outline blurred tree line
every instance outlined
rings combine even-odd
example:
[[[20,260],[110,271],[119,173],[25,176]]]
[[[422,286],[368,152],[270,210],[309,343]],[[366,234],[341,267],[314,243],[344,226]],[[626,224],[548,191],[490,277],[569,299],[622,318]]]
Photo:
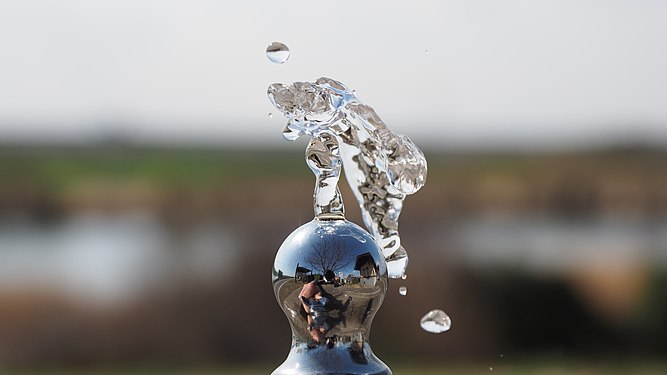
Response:
[[[159,218],[169,231],[177,232],[210,219],[222,219],[242,241],[242,258],[233,270],[221,274],[212,282],[201,283],[195,277],[165,288],[155,287],[134,300],[108,306],[92,305],[57,292],[40,290],[0,291],[0,363],[16,367],[158,363],[190,364],[261,360],[278,364],[287,353],[290,339],[288,323],[275,302],[270,283],[270,271],[275,251],[290,231],[312,218],[312,176],[298,151],[167,149],[112,145],[96,147],[2,147],[0,151],[0,221],[27,220],[47,228],[81,212],[102,212],[109,215],[130,210],[144,210]],[[608,216],[642,217],[663,226],[667,217],[667,151],[643,148],[614,148],[602,150],[564,153],[503,153],[449,154],[426,151],[430,171],[425,189],[408,198],[400,221],[403,241],[411,256],[408,281],[391,281],[386,300],[373,325],[372,344],[379,357],[418,360],[456,360],[505,356],[521,359],[539,356],[586,358],[664,358],[667,352],[667,275],[664,264],[645,264],[640,271],[644,281],[629,309],[620,315],[595,309],[567,273],[552,273],[508,267],[476,268],[448,258],[456,245],[441,228],[476,215],[499,214],[514,216],[536,213],[573,222]],[[441,335],[430,335],[419,329],[419,318],[432,308],[442,308],[452,316],[453,330]],[[342,186],[349,219],[361,224],[359,212],[347,187]],[[399,285],[408,285],[408,296],[398,295]]]

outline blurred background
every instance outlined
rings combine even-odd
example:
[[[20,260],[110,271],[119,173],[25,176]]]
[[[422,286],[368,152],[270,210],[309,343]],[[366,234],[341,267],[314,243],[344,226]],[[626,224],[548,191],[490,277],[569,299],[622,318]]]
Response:
[[[268,373],[284,359],[290,346],[290,327],[274,299],[269,275],[276,249],[291,231],[312,218],[313,177],[303,161],[304,140],[288,143],[279,135],[285,121],[266,99],[266,88],[273,82],[312,81],[323,75],[345,82],[396,132],[408,134],[424,151],[430,164],[426,187],[407,199],[400,222],[403,242],[411,257],[407,280],[392,280],[385,302],[373,324],[372,342],[375,353],[399,373],[664,373],[667,369],[667,215],[667,3],[653,0],[502,1],[342,2],[285,1],[281,2],[8,0],[0,2],[0,373]],[[453,322],[451,331],[436,336],[419,329],[419,319],[434,307],[447,311]],[[292,54],[285,64],[272,64],[263,52],[273,40],[288,44]],[[362,223],[350,191],[343,185],[349,219]],[[398,294],[399,285],[409,288],[406,297]]]

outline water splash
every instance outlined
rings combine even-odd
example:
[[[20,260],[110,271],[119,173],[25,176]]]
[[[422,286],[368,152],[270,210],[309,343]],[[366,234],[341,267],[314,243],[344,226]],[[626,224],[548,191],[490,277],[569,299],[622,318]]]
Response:
[[[314,197],[315,216],[319,218],[344,218],[344,205],[337,185],[341,167],[345,169],[346,178],[360,205],[364,223],[380,246],[387,261],[388,273],[392,279],[404,276],[408,261],[407,251],[402,247],[398,229],[398,220],[405,197],[418,191],[426,181],[427,165],[424,155],[408,137],[391,132],[371,107],[358,101],[354,92],[338,81],[327,78],[320,78],[313,82],[296,82],[290,85],[275,83],[270,86],[267,93],[273,105],[287,117],[288,121],[283,131],[284,139],[294,140],[304,135],[310,136],[311,140],[306,150],[306,160],[317,179]]]
[[[406,286],[402,286],[400,287],[399,288],[399,294],[403,296],[406,296],[408,291]]]
[[[420,324],[423,329],[428,332],[435,333],[441,333],[446,331],[451,328],[451,319],[443,310],[435,309],[426,314],[421,320]]]
[[[284,44],[279,42],[272,42],[266,49],[266,55],[268,59],[272,62],[277,64],[281,64],[285,63],[288,59],[290,55],[290,51],[288,47]]]

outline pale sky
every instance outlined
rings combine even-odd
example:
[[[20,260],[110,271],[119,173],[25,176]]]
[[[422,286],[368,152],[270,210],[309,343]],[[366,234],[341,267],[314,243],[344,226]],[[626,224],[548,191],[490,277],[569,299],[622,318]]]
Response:
[[[46,0],[3,0],[0,4],[0,138],[5,139],[83,139],[100,134],[121,134],[147,141],[234,143],[257,141],[272,145],[283,145],[280,131],[284,122],[266,99],[266,87],[273,82],[311,81],[325,75],[356,89],[359,97],[373,107],[394,132],[407,134],[419,143],[446,148],[486,145],[533,147],[574,145],[591,141],[629,139],[667,141],[667,0],[557,0],[357,1],[284,1]],[[271,41],[285,42],[293,52],[287,64],[271,64],[263,52]]]

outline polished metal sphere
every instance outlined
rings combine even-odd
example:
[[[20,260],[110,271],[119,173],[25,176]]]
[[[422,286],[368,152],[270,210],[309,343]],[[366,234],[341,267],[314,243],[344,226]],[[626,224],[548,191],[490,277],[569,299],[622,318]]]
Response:
[[[371,235],[357,225],[344,219],[326,220],[316,219],[296,229],[283,243],[276,256],[272,273],[274,292],[280,306],[288,317],[292,331],[293,342],[287,360],[272,374],[391,374],[390,369],[373,354],[368,341],[372,320],[381,305],[387,290],[387,266],[381,251]]]

